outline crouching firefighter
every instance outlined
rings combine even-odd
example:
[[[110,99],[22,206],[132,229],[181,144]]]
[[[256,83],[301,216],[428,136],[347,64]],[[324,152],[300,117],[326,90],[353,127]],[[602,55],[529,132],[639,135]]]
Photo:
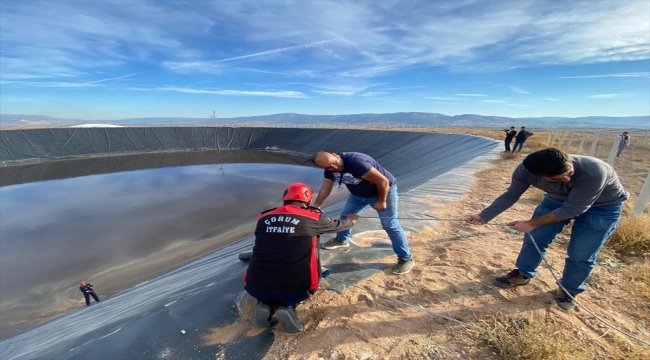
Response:
[[[323,215],[319,209],[310,207],[314,191],[308,186],[301,183],[294,183],[285,190],[282,198],[283,206],[264,211],[258,218],[255,234],[255,242],[249,265],[244,275],[245,290],[259,302],[253,319],[253,326],[270,327],[274,316],[281,324],[284,332],[300,332],[303,328],[299,321],[295,310],[297,305],[308,298],[318,289],[321,270],[319,255],[319,235],[325,233],[334,233],[352,228],[359,217],[354,214],[343,220],[333,220]]]

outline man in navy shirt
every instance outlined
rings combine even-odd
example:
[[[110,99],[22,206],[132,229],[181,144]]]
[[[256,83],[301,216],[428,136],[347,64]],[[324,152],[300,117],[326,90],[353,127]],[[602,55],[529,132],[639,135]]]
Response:
[[[314,204],[319,208],[331,192],[335,183],[346,185],[350,194],[340,214],[340,219],[346,219],[348,214],[358,214],[369,205],[376,210],[380,218],[382,227],[387,233],[391,241],[394,251],[398,257],[398,263],[393,270],[393,274],[405,274],[411,271],[415,264],[410,252],[406,235],[398,220],[398,194],[395,177],[385,169],[374,159],[366,154],[355,152],[344,152],[339,154],[322,151],[313,156],[313,163],[324,170],[324,180]],[[336,237],[322,245],[322,249],[332,249],[349,247],[351,230],[337,232]]]

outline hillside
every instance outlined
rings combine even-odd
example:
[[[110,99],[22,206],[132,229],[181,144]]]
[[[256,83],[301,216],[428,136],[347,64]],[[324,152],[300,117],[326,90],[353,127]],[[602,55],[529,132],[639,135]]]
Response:
[[[587,127],[602,128],[627,128],[646,129],[650,128],[650,116],[612,117],[604,117],[596,116],[572,118],[568,117],[538,117],[516,118],[470,114],[451,116],[434,113],[408,112],[406,113],[330,115],[311,115],[288,113],[269,115],[231,118],[217,118],[217,125],[235,125],[248,124],[271,125],[302,125],[306,124],[321,125],[415,125],[425,127],[491,127],[526,126],[532,128],[566,127],[579,128]],[[133,118],[116,120],[94,119],[68,119],[37,115],[13,114],[0,114],[0,128],[29,127],[69,126],[93,123],[126,126],[213,126],[215,122],[211,118],[167,117]]]

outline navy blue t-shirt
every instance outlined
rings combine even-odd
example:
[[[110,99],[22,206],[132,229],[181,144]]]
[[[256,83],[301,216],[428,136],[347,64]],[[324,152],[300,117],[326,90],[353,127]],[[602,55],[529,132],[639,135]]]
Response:
[[[385,169],[374,159],[368,155],[356,152],[344,152],[339,154],[343,160],[344,168],[342,172],[334,172],[327,170],[324,171],[324,177],[337,183],[346,185],[351,194],[362,197],[369,197],[376,196],[378,193],[376,185],[362,178],[368,171],[374,167],[376,169],[387,178],[391,186],[397,182],[395,177],[391,173]]]

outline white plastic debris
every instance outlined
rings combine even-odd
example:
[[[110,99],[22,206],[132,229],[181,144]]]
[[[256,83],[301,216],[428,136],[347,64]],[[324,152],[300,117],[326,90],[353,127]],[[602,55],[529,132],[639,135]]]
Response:
[[[179,331],[181,332],[181,334],[185,335],[186,333],[186,331],[184,330]]]

